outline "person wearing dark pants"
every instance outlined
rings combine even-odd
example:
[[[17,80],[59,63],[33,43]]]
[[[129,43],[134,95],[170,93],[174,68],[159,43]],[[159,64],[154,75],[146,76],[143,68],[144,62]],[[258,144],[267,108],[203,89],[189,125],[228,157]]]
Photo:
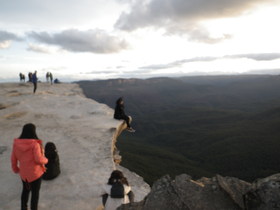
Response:
[[[22,130],[22,134],[18,138],[14,139],[13,147],[11,157],[11,163],[12,169],[15,173],[19,173],[23,186],[21,198],[21,210],[27,210],[28,206],[28,201],[30,192],[31,190],[31,210],[37,210],[39,197],[39,193],[41,184],[41,178],[46,170],[45,166],[48,162],[48,159],[44,155],[44,151],[42,145],[42,141],[37,137],[35,124],[29,123],[25,124]]]
[[[34,86],[33,93],[35,93],[37,88],[37,79],[38,81],[37,75],[37,71],[36,71],[32,74],[32,78],[33,86]]]
[[[37,210],[38,208],[39,193],[41,185],[41,178],[38,179],[30,183],[26,182],[22,180],[23,186],[23,188],[21,198],[21,209],[23,210],[27,210],[28,208],[28,201],[30,192],[31,190],[31,210]]]
[[[119,120],[121,119],[125,120],[125,121],[127,125],[127,131],[131,132],[135,132],[135,130],[131,127],[130,122],[130,117],[125,114],[124,109],[124,102],[122,97],[120,98],[116,101],[116,105],[114,114],[114,118]]]

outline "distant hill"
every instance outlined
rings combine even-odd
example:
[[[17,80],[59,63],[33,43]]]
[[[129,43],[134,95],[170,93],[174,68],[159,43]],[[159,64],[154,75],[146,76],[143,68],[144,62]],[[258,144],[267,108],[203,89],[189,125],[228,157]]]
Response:
[[[125,99],[126,113],[133,116],[133,126],[137,131],[133,134],[124,134],[120,137],[118,146],[123,157],[122,164],[145,178],[147,182],[151,183],[156,179],[165,174],[175,175],[183,173],[187,173],[195,177],[211,176],[217,173],[226,176],[234,176],[249,181],[276,173],[280,171],[280,160],[279,156],[280,146],[280,76],[257,75],[249,76],[211,76],[172,78],[155,78],[143,80],[139,79],[117,79],[98,81],[82,81],[78,82],[87,97],[95,99],[99,102],[104,103],[114,108],[116,99],[122,95]]]

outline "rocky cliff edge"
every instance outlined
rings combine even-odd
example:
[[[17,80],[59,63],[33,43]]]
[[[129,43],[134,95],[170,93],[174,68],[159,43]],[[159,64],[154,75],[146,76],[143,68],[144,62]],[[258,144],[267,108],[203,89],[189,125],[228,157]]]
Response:
[[[106,105],[98,103],[85,97],[77,84],[56,84],[52,85],[44,83],[39,83],[37,91],[34,95],[32,84],[24,83],[6,83],[0,85],[0,180],[0,209],[7,210],[14,210],[20,208],[21,181],[18,174],[13,173],[10,166],[10,156],[12,148],[13,139],[18,137],[22,130],[23,125],[27,123],[32,123],[36,124],[38,137],[43,140],[44,144],[49,141],[53,142],[56,144],[60,158],[61,170],[61,175],[54,180],[42,182],[40,194],[39,209],[44,210],[77,210],[98,209],[101,203],[100,193],[103,185],[107,180],[111,173],[116,167],[123,171],[130,182],[135,193],[137,201],[141,201],[150,190],[149,185],[144,182],[143,179],[136,174],[114,163],[114,157],[118,157],[114,154],[114,145],[117,137],[124,127],[121,121],[113,120],[113,110]]]

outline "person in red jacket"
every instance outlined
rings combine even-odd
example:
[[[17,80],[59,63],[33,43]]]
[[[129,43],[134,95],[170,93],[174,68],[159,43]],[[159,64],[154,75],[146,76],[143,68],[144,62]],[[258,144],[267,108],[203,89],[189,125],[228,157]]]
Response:
[[[48,164],[48,159],[44,155],[44,153],[42,145],[42,141],[37,137],[35,124],[30,123],[29,124],[25,124],[22,130],[20,137],[14,140],[12,153],[11,156],[11,161],[12,169],[15,173],[19,173],[22,180],[23,186],[21,197],[21,210],[27,210],[27,206],[30,190],[32,195],[31,200],[31,210],[38,210],[39,193],[41,184],[41,178],[46,170],[44,164]]]

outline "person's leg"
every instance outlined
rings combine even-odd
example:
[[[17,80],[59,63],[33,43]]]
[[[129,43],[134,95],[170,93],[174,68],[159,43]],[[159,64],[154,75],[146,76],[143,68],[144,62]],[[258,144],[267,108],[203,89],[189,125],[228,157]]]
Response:
[[[31,200],[31,210],[36,210],[38,209],[39,193],[41,185],[41,178],[38,179],[30,183],[31,187],[31,193],[32,191]]]
[[[135,130],[131,127],[130,122],[131,124],[131,117],[125,115],[124,119],[127,125],[127,129],[126,130],[130,132],[135,132]]]
[[[124,119],[126,123],[128,128],[132,127],[130,125],[130,120],[128,116],[126,115],[124,115],[123,118]]]
[[[35,82],[33,83],[34,87],[33,93],[35,93],[37,88],[37,83]]]
[[[25,182],[22,180],[23,187],[21,197],[21,210],[27,210],[29,194],[30,192],[30,187],[29,183]]]

